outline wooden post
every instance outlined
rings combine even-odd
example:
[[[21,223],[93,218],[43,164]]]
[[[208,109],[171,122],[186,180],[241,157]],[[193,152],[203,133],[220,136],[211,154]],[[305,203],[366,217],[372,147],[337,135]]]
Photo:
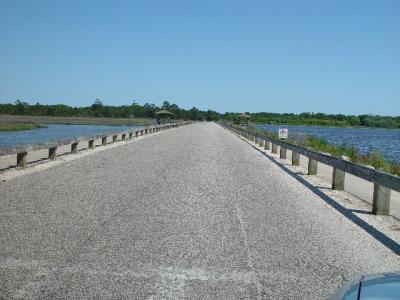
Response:
[[[317,170],[318,166],[317,161],[313,160],[314,159],[309,158],[308,167],[308,175],[317,175]]]
[[[139,131],[136,131],[135,133],[135,137],[138,137],[139,133]]]
[[[117,142],[118,135],[114,135],[113,138],[113,142]]]
[[[53,146],[55,147],[50,147],[49,150],[49,159],[51,160],[55,160],[57,156],[57,146]]]
[[[24,151],[24,152],[17,153],[17,166],[15,167],[19,168],[23,168],[27,167],[27,158],[28,152]]]
[[[94,147],[94,140],[89,140],[88,143],[88,148],[93,149]]]
[[[388,215],[390,210],[390,201],[391,191],[390,189],[380,185],[376,183],[374,183],[373,202],[372,213],[375,215]]]
[[[129,139],[132,139],[133,137],[133,132],[130,132],[129,135]]]
[[[301,165],[300,164],[300,154],[296,152],[292,151],[292,165],[297,166]]]
[[[258,141],[259,143],[259,147],[263,147],[264,146],[263,143],[266,142],[262,139],[260,137]]]
[[[273,143],[272,144],[272,152],[273,154],[277,154],[277,145]]]
[[[287,149],[281,146],[280,147],[280,159],[286,159],[287,157]]]
[[[125,141],[126,139],[126,134],[124,132],[122,135],[122,140]]]
[[[102,144],[103,146],[107,144],[107,137],[102,137]]]
[[[345,172],[339,169],[335,168],[333,168],[332,181],[332,189],[335,190],[340,190],[340,191],[344,190],[345,186]]]
[[[270,148],[270,142],[267,140],[265,140],[264,148],[265,150],[269,150]]]
[[[145,129],[145,134],[147,134],[148,133],[148,129]]]
[[[78,142],[75,142],[71,144],[71,153],[78,153]]]

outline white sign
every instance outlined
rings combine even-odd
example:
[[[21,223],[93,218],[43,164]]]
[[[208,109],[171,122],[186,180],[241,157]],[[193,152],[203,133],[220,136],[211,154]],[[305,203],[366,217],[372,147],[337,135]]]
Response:
[[[279,139],[287,139],[288,137],[288,129],[286,128],[280,128],[279,131]]]

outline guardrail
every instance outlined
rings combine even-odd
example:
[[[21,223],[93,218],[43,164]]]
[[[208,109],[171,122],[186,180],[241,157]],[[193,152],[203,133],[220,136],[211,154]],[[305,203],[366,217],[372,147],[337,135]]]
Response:
[[[175,128],[192,123],[193,122],[180,122],[148,127],[131,131],[126,131],[115,134],[115,133],[109,136],[107,135],[100,135],[89,137],[85,139],[74,139],[67,141],[69,142],[64,141],[61,146],[71,144],[71,149],[70,153],[78,153],[78,144],[84,142],[88,141],[88,149],[93,149],[95,140],[101,139],[101,146],[107,145],[107,138],[111,136],[113,138],[111,143],[118,142],[118,136],[121,135],[121,140],[119,141],[124,141],[128,140],[149,134],[173,128]],[[36,151],[48,149],[48,160],[55,160],[57,157],[57,149],[60,145],[59,143],[49,143],[44,148],[42,144],[40,147],[30,146],[24,146],[20,147],[15,151],[14,155],[17,154],[17,168],[26,168],[28,165],[28,152],[32,151]]]
[[[299,166],[300,154],[308,158],[308,175],[317,175],[318,162],[331,166],[333,168],[332,185],[332,189],[337,190],[344,190],[345,180],[345,172],[368,181],[374,183],[374,188],[372,200],[372,213],[376,215],[388,215],[390,208],[390,201],[391,189],[400,193],[400,177],[393,175],[387,173],[369,166],[361,165],[347,160],[343,158],[335,157],[328,154],[315,151],[281,140],[256,132],[248,130],[239,129],[228,124],[220,123],[220,125],[240,135],[264,148],[266,150],[271,150],[271,152],[277,154],[277,147],[280,146],[280,159],[286,159],[286,150],[292,150],[292,165]]]

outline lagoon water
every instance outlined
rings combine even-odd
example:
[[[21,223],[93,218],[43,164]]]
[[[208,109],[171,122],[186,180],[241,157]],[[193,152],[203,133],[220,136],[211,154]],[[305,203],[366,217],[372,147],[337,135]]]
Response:
[[[49,124],[47,128],[40,128],[24,131],[0,132],[0,148],[12,148],[20,145],[24,145],[28,144],[32,145],[58,141],[68,140],[76,138],[82,138],[104,134],[109,134],[122,132],[129,129],[133,129],[143,127],[138,125],[126,126],[127,125],[119,126],[91,125],[71,125]]]
[[[312,135],[325,138],[329,142],[336,145],[340,145],[344,144],[349,145],[353,145],[362,153],[370,153],[378,150],[382,152],[382,154],[390,160],[400,162],[400,129],[368,128],[355,128],[329,127],[307,126],[286,125],[266,124],[255,124],[256,127],[265,130],[278,133],[278,128],[288,128],[290,137],[291,134],[298,136]]]

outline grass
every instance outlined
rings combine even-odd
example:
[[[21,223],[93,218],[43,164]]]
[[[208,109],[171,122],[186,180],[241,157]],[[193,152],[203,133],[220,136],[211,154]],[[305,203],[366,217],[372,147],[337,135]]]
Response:
[[[333,156],[337,157],[346,156],[353,162],[366,165],[371,165],[376,169],[380,169],[394,175],[400,176],[400,163],[393,161],[389,161],[384,157],[380,151],[375,151],[371,153],[363,154],[359,152],[355,146],[350,145],[341,145],[339,146],[329,143],[326,139],[310,135],[303,138],[298,138],[298,137],[289,139],[288,142],[316,151],[328,153]],[[253,128],[248,128],[253,132],[268,136],[273,138],[277,138],[277,134],[264,130],[257,129]],[[233,126],[240,129],[240,127],[236,125]]]
[[[395,162],[391,162],[385,159],[385,158],[380,151],[375,151],[371,153],[362,154],[353,146],[343,145],[337,146],[329,143],[326,139],[318,137],[312,136],[307,136],[306,139],[299,143],[302,146],[313,149],[319,151],[325,152],[337,157],[344,156],[349,157],[352,162],[373,166],[376,169],[380,169],[398,176],[400,176],[400,164]]]
[[[0,123],[0,131],[18,131],[29,130],[37,128],[46,128],[47,126],[40,124],[31,124],[13,123]]]
[[[0,115],[0,123],[11,123],[34,124],[54,124],[77,125],[109,125],[113,126],[126,125],[150,125],[155,123],[155,119],[135,118],[106,118],[84,117],[59,117],[37,116],[24,116],[4,115]]]

